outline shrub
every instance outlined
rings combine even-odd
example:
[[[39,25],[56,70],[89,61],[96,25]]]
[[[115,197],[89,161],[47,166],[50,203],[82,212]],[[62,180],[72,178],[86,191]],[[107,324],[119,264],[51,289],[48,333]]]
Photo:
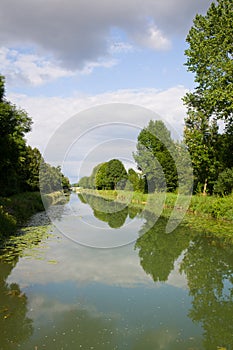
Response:
[[[219,175],[218,179],[215,184],[214,189],[214,193],[222,195],[228,195],[232,193],[233,189],[233,168],[230,169],[228,168],[219,174]]]

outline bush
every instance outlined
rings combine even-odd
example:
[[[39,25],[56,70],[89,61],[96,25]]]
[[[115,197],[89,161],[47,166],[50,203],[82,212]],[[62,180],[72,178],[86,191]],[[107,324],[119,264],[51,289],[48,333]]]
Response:
[[[0,206],[0,240],[8,236],[13,232],[15,231],[16,227],[16,219],[11,215],[4,210],[3,206]]]
[[[215,184],[214,187],[214,193],[217,194],[224,195],[228,195],[232,193],[233,189],[233,168],[229,169],[228,168],[219,174],[219,175],[218,179]]]

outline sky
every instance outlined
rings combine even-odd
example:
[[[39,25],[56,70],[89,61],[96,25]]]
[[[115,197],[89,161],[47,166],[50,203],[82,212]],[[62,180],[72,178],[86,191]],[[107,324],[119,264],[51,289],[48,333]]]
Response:
[[[1,0],[0,17],[0,73],[6,77],[6,98],[27,112],[33,121],[32,131],[26,137],[30,146],[39,148],[46,160],[62,165],[64,172],[73,182],[81,176],[90,174],[91,168],[98,162],[93,155],[98,153],[98,160],[105,161],[110,157],[123,159],[127,167],[133,166],[132,152],[135,148],[137,133],[151,119],[163,119],[181,138],[186,110],[182,102],[182,97],[190,90],[194,89],[194,76],[183,66],[186,60],[184,52],[187,47],[185,40],[196,13],[205,14],[212,0],[99,0],[95,1],[85,0]],[[61,135],[66,130],[65,140]],[[60,159],[57,153],[62,148]]]

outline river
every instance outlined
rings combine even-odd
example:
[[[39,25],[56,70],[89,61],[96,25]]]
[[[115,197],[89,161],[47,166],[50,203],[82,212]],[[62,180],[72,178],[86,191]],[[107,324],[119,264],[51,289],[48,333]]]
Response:
[[[106,201],[90,196],[85,197],[72,194],[69,202],[62,206],[55,206],[50,209],[49,215],[54,225],[48,224],[47,213],[40,213],[33,217],[30,226],[47,226],[51,234],[34,249],[32,255],[28,249],[11,263],[0,262],[0,350],[18,349],[29,350],[65,350],[89,349],[102,350],[155,350],[159,349],[172,350],[196,350],[233,349],[233,253],[232,246],[224,244],[215,237],[192,229],[187,225],[181,225],[173,232],[169,234],[165,233],[167,219],[162,217],[154,218],[152,214],[133,207],[111,205]]]

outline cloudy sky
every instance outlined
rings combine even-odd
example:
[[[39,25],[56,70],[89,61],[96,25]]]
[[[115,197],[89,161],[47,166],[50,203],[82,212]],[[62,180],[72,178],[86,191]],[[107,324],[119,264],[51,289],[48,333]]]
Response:
[[[120,0],[116,1],[108,0],[45,0],[2,0],[0,11],[0,71],[6,78],[6,88],[7,98],[28,112],[34,122],[32,131],[27,138],[29,143],[44,152],[51,137],[69,118],[88,108],[115,103],[113,110],[117,109],[117,103],[129,104],[147,108],[159,115],[176,129],[178,133],[182,133],[182,122],[186,112],[181,99],[188,90],[193,88],[193,77],[191,73],[186,72],[184,51],[186,46],[185,39],[196,13],[205,13],[212,0]],[[123,118],[125,122],[134,123],[134,117],[128,115]],[[93,118],[93,126],[97,125],[98,118],[97,114]],[[116,122],[116,115],[112,120],[109,114],[109,122]]]

